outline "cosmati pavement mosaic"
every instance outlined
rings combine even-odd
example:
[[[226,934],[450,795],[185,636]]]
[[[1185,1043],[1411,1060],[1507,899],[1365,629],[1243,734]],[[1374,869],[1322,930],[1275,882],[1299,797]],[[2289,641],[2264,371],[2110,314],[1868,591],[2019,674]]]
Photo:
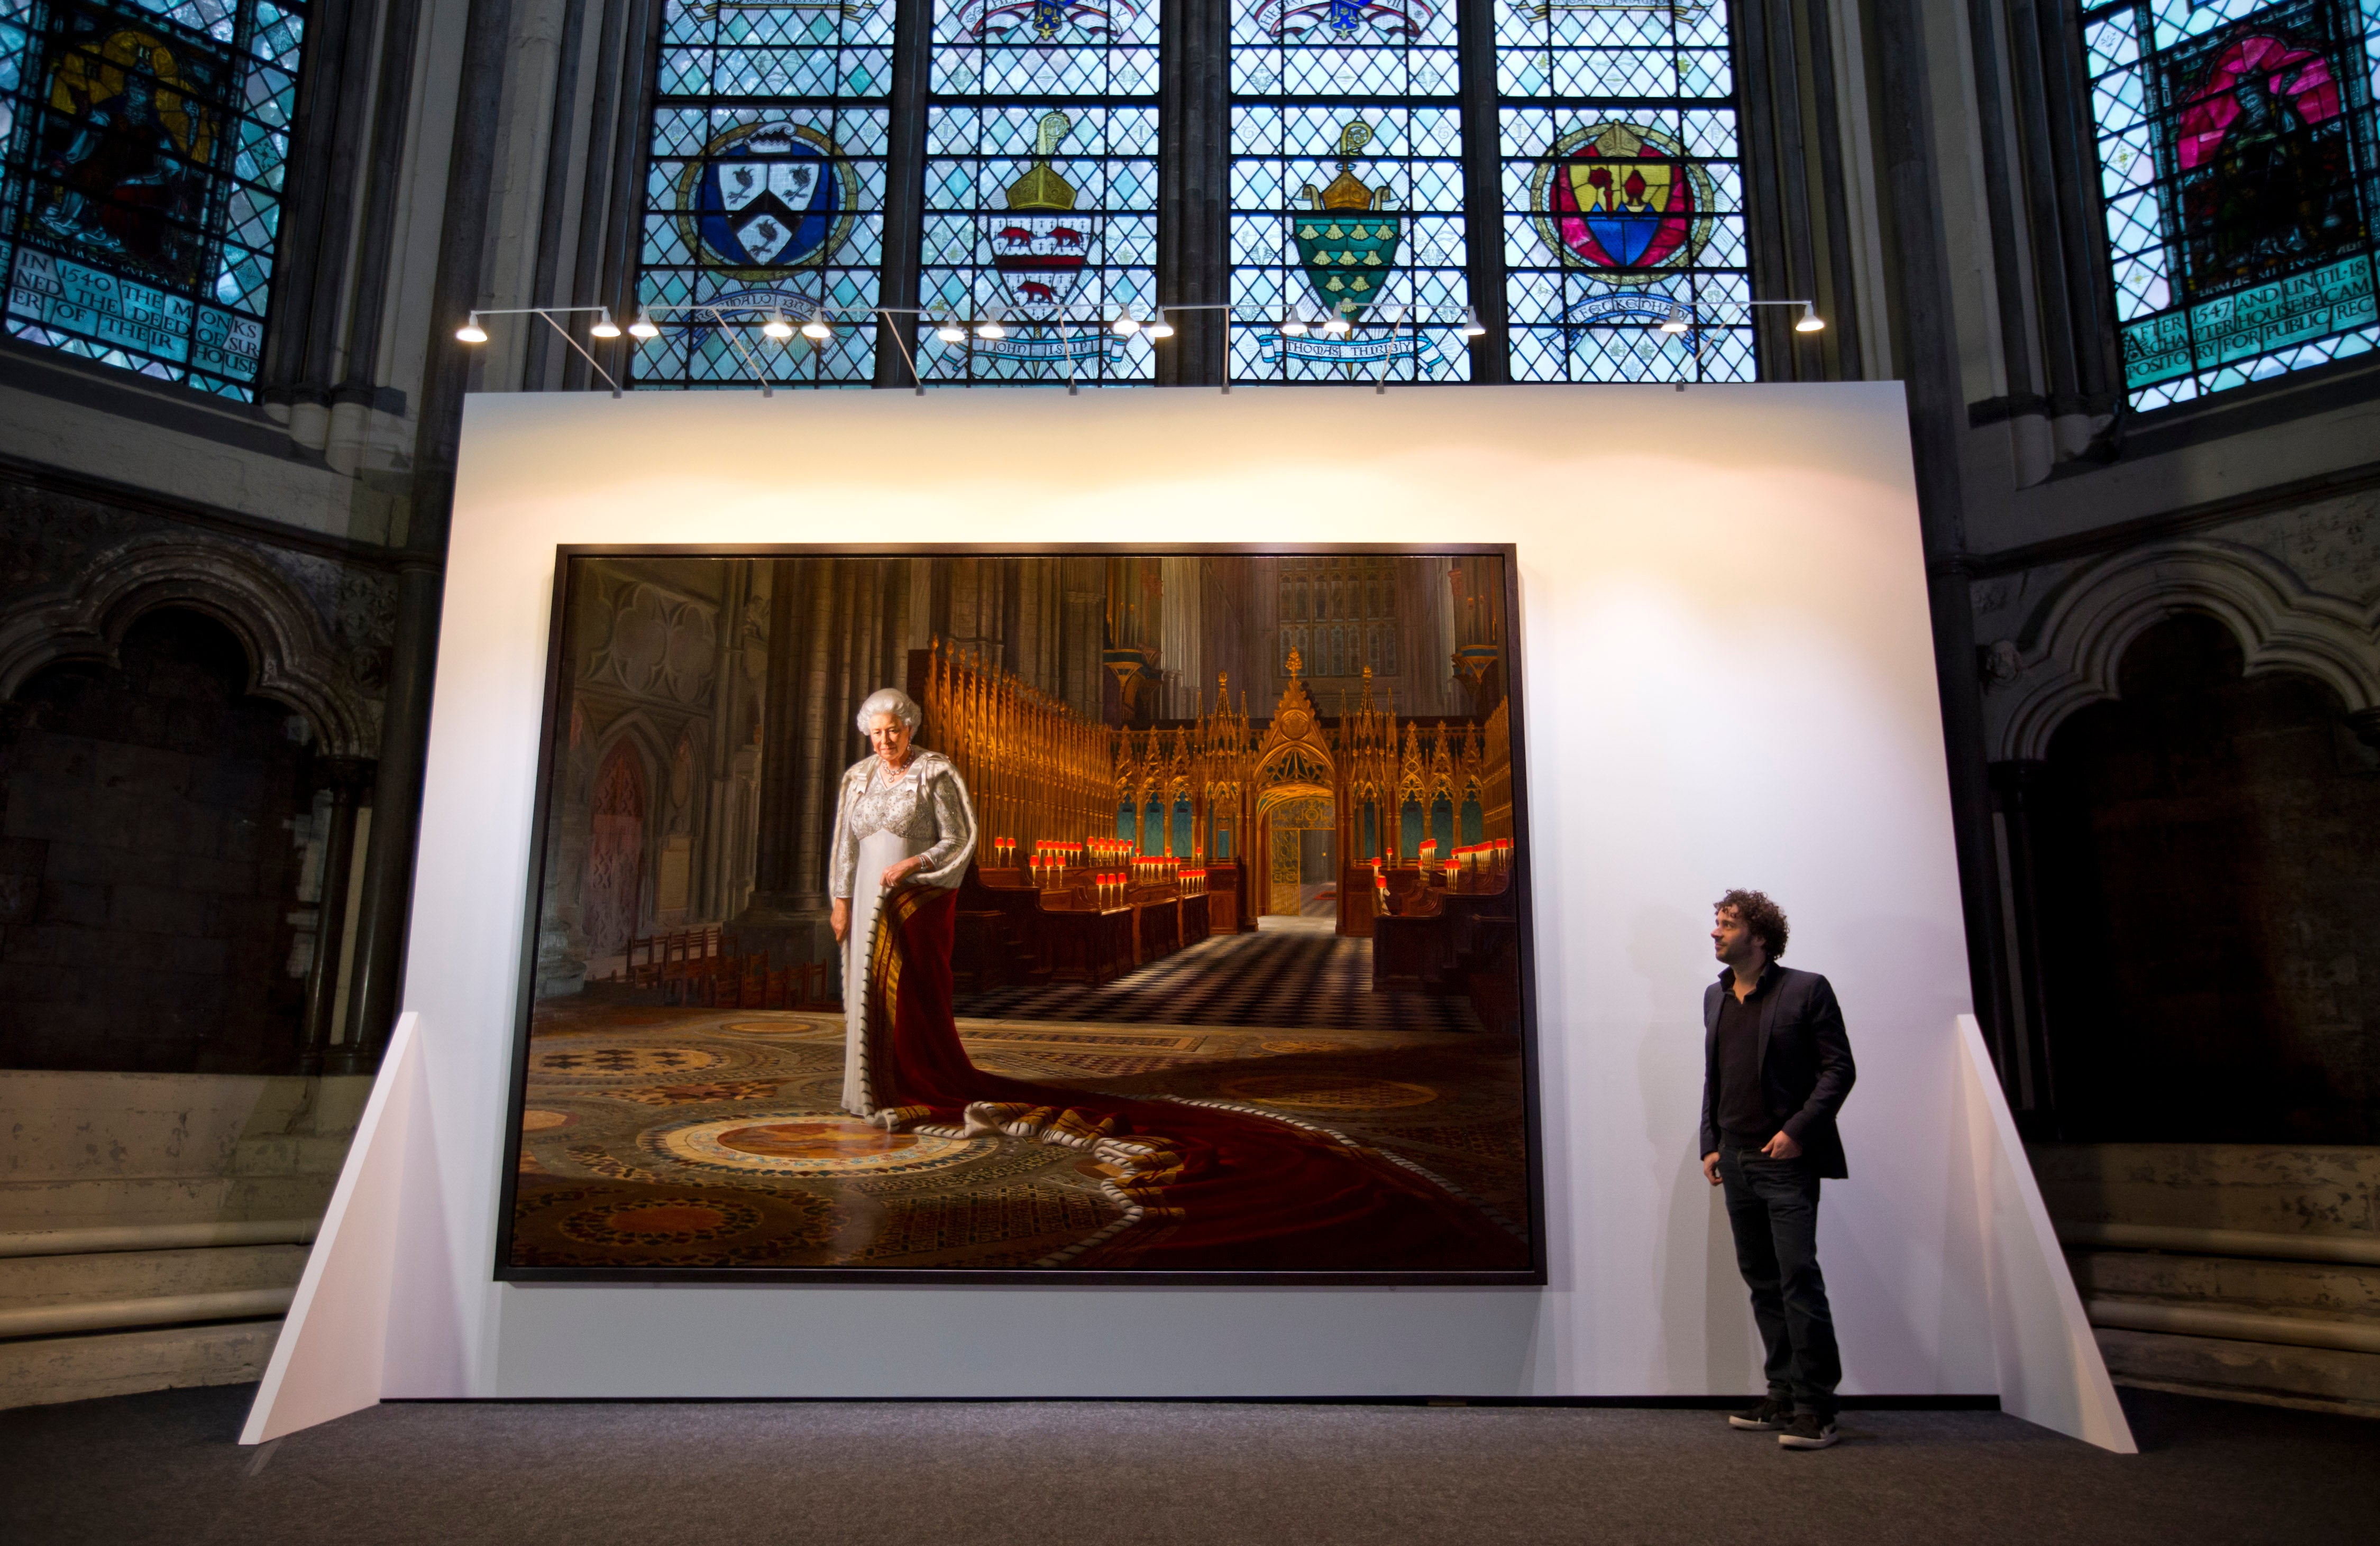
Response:
[[[1097,1188],[1106,1172],[1084,1152],[996,1135],[966,1140],[884,1131],[839,1110],[844,1027],[840,1015],[666,1009],[579,998],[540,1004],[532,1025],[513,1252],[515,1265],[552,1267],[1022,1267],[1048,1258],[1105,1227],[1117,1214]],[[1516,1039],[1468,1033],[963,1019],[958,1027],[972,1059],[986,1070],[1087,1093],[1219,1100],[1330,1128],[1421,1170],[1517,1234],[1527,1217],[1520,1047]]]

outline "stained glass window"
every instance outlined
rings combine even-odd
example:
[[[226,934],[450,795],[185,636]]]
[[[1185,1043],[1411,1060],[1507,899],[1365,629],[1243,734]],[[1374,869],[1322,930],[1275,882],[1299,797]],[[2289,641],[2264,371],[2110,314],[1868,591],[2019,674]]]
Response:
[[[1151,342],[1113,332],[1109,323],[1121,312],[1148,318],[1156,299],[1159,49],[1157,6],[1122,0],[947,0],[937,16],[926,152],[917,356],[926,380],[1148,380],[1154,374]]]
[[[1465,380],[1470,366],[1463,328],[1469,306],[1455,24],[1452,0],[1234,0],[1232,49],[1231,302],[1234,308],[1228,369],[1241,380]]]
[[[9,273],[6,329],[12,337],[233,398],[251,400],[270,298],[275,234],[307,9],[295,0],[0,0],[0,142],[6,145],[6,180],[0,187],[0,260]]]
[[[748,387],[757,368],[776,382],[866,385],[873,377],[875,333],[868,309],[878,304],[893,7],[891,0],[803,0],[736,5],[735,0],[666,0],[646,193],[646,216],[638,299],[662,332],[637,345],[631,368],[639,386]],[[833,323],[827,337],[769,338],[755,325],[781,316],[793,328],[819,319]]]
[[[2086,9],[2083,18],[2118,320],[2131,407],[2154,408],[2372,349],[2375,342],[2374,221],[2380,216],[2380,157],[2375,157],[2372,74],[2380,58],[2380,0],[2130,0]]]
[[[1497,0],[1497,14],[1511,368],[1514,380],[1750,380],[1756,377],[1727,6],[1718,0]],[[1682,332],[1660,330],[1671,320],[1690,324]]]

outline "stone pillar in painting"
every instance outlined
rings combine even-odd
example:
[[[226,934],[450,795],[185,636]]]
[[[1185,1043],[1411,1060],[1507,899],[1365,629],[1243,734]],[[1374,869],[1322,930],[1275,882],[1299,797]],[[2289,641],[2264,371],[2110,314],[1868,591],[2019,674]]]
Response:
[[[853,720],[859,704],[872,690],[906,682],[912,561],[830,558],[777,560],[771,581],[766,671],[760,708],[758,817],[751,901],[730,923],[743,951],[766,950],[777,966],[833,958],[826,871],[838,778],[868,749]]]

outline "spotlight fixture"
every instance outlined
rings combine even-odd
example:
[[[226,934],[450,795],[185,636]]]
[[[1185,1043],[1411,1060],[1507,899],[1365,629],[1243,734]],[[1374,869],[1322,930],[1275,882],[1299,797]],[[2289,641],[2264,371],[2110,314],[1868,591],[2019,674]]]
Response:
[[[1113,332],[1120,336],[1129,336],[1140,330],[1141,324],[1130,307],[1126,305],[1120,308],[1111,325]]]
[[[805,337],[814,341],[823,341],[831,339],[833,331],[822,314],[815,315],[803,325],[800,331]]]
[[[984,320],[978,324],[975,331],[978,338],[989,340],[1004,339],[1008,334],[1003,323],[1003,308],[996,302],[988,307]]]
[[[1816,315],[1812,305],[1805,303],[1802,314],[1794,325],[1796,332],[1814,333],[1822,331],[1826,325],[1823,320]]]
[[[1672,334],[1683,334],[1691,331],[1693,324],[1693,313],[1682,304],[1672,302],[1667,316],[1658,325],[1663,332]]]
[[[946,316],[935,328],[935,336],[941,342],[952,344],[965,344],[968,335],[964,325],[955,317]]]
[[[661,330],[652,322],[644,308],[639,307],[637,318],[627,330],[630,335],[640,340],[649,340],[658,337]]]
[[[1475,308],[1466,308],[1466,312],[1462,330],[1463,336],[1474,338],[1483,336],[1487,331],[1478,317]]]
[[[488,334],[480,324],[478,312],[473,311],[468,315],[466,324],[457,330],[455,336],[459,341],[468,344],[478,344],[486,343]]]
[[[1175,330],[1166,318],[1164,308],[1160,307],[1155,309],[1151,320],[1147,324],[1146,331],[1151,339],[1164,339],[1172,336]]]
[[[590,327],[590,335],[600,339],[610,340],[619,338],[622,331],[616,323],[607,307],[601,308],[598,320]]]
[[[773,340],[783,341],[793,337],[795,330],[786,321],[782,311],[772,311],[760,329],[764,335]]]
[[[1304,305],[1300,304],[1290,308],[1279,325],[1279,332],[1287,336],[1304,336],[1309,330],[1309,324]]]
[[[1334,337],[1345,337],[1352,330],[1352,324],[1343,310],[1334,309],[1323,323],[1320,332]]]

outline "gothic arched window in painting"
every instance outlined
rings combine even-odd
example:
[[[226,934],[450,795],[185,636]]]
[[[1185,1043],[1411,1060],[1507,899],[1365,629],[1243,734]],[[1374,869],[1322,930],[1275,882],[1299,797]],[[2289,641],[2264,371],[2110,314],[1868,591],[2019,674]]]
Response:
[[[756,366],[775,382],[865,384],[873,378],[893,5],[891,0],[665,0],[638,300],[660,334],[638,345],[632,370],[639,386],[748,385]],[[784,321],[776,339],[754,324]],[[823,339],[802,329],[824,322]]]
[[[0,6],[0,136],[6,136],[6,185],[0,185],[0,262],[8,275],[6,329],[10,337],[244,401],[251,400],[272,284],[273,240],[307,12],[304,5],[260,0],[193,0],[141,6],[97,0],[9,0]]]
[[[1454,6],[1438,0],[1235,0],[1232,23],[1231,373],[1240,380],[1457,380],[1469,379],[1463,154]]]
[[[935,23],[931,103],[928,115],[917,352],[926,380],[1146,381],[1153,377],[1151,344],[1111,327],[1121,315],[1148,320],[1156,302],[1159,50],[1156,0],[943,0]]]
[[[2374,227],[2380,194],[2370,81],[2380,31],[2380,2],[2291,0],[2277,5],[2225,0],[2127,0],[2084,11],[2084,44],[2092,74],[2108,244],[2131,406],[2155,408],[2372,349],[2380,337],[2374,304]]]
[[[1726,6],[1718,0],[1648,5],[1640,0],[1496,0],[1512,374],[1514,380],[1748,380],[1755,379],[1733,79]]]

